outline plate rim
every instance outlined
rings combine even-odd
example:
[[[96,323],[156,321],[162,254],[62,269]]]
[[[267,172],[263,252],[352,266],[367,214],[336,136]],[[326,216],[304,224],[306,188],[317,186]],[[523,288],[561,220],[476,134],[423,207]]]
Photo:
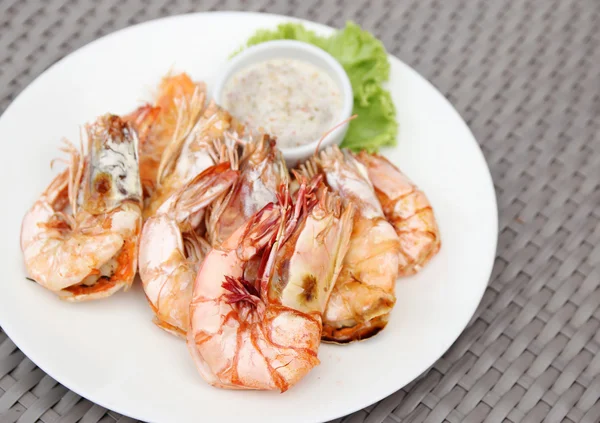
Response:
[[[497,196],[493,179],[490,168],[481,147],[468,124],[451,102],[442,93],[434,84],[405,62],[388,52],[386,47],[386,51],[389,60],[397,62],[431,88],[437,97],[448,106],[454,116],[466,130],[476,148],[478,159],[485,170],[485,185],[490,189],[492,204],[493,215],[489,216],[493,221],[492,239],[489,244],[493,244],[492,253],[488,258],[486,283],[481,283],[477,301],[469,312],[469,319],[461,324],[461,330],[450,340],[449,344],[439,349],[439,355],[426,369],[416,372],[409,372],[411,375],[415,373],[405,385],[397,387],[374,400],[369,400],[347,408],[346,414],[326,416],[326,421],[347,416],[386,398],[418,379],[420,375],[427,373],[432,367],[452,346],[473,320],[476,312],[490,283],[497,254],[499,232],[499,214]],[[78,55],[91,48],[97,43],[120,36],[129,31],[133,31],[141,27],[171,20],[192,19],[200,15],[216,15],[269,16],[279,20],[284,20],[307,24],[323,32],[334,31],[338,29],[321,23],[282,14],[248,11],[224,10],[216,10],[177,14],[155,18],[119,29],[92,40],[67,54],[52,64],[39,74],[18,93],[0,116],[0,122],[19,98],[35,87],[43,76],[69,59]],[[17,331],[4,321],[0,325],[8,337],[22,353],[46,374],[71,391],[93,403],[105,408],[131,418],[142,420],[142,418],[131,414],[117,406],[105,403],[88,397],[72,387],[70,383],[65,383],[52,372],[50,372],[35,359],[36,353],[21,347],[20,338]]]

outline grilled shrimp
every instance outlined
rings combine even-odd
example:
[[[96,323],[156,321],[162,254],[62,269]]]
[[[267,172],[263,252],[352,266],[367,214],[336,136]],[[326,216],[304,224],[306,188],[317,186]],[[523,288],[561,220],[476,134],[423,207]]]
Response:
[[[394,229],[386,220],[365,169],[348,150],[341,151],[336,145],[320,153],[300,168],[300,173],[308,175],[323,173],[330,188],[339,194],[345,206],[355,205],[357,209],[348,252],[345,257],[340,274],[332,293],[324,315],[323,340],[340,343],[344,343],[371,337],[384,328],[395,302],[395,286],[398,270],[398,259],[399,241]]]
[[[319,363],[317,355],[322,329],[321,315],[333,287],[349,242],[354,208],[348,208],[342,213],[340,200],[320,189],[316,200],[309,199],[302,185],[293,213],[286,202],[276,204],[270,203],[254,215],[219,246],[208,254],[196,278],[190,311],[191,325],[187,340],[190,352],[202,377],[210,384],[221,388],[234,389],[286,390],[297,382]],[[259,267],[250,265],[258,258]]]
[[[92,300],[109,296],[121,288],[129,289],[136,274],[138,239],[141,228],[141,189],[138,166],[136,133],[130,125],[113,115],[106,115],[99,118],[95,124],[87,126],[88,146],[88,156],[86,160],[72,145],[65,149],[70,155],[70,167],[56,177],[24,217],[21,230],[21,246],[27,271],[31,278],[68,301]]]
[[[202,110],[204,104],[206,87],[204,83],[194,83],[187,74],[183,73],[177,75],[164,77],[160,84],[154,105],[145,104],[124,118],[132,124],[138,133],[140,143],[139,148],[140,178],[146,195],[150,195],[156,183],[158,169],[163,152],[175,135],[183,136],[181,129],[188,128],[194,124]],[[189,122],[184,122],[186,118]],[[181,134],[176,134],[177,130]]]
[[[386,217],[395,229],[400,241],[399,268],[399,276],[405,276],[417,273],[439,251],[441,243],[439,229],[431,206],[425,194],[420,190],[394,165],[382,156],[361,151],[357,156],[358,160],[364,164]]]
[[[199,213],[218,196],[233,184],[237,176],[237,172],[230,169],[229,162],[210,167],[195,177],[171,196],[157,211],[156,215],[148,219],[144,224],[140,241],[139,270],[146,296],[155,314],[154,322],[160,327],[172,333],[184,336],[189,326],[189,309],[192,293],[193,282],[200,264],[210,249],[209,245],[196,231],[202,219]]]
[[[287,186],[289,179],[287,168],[281,152],[277,149],[275,141],[267,135],[263,135],[255,142],[251,141],[246,143],[243,156],[239,165],[240,169],[240,176],[232,188],[212,205],[210,211],[207,215],[207,238],[212,246],[218,246],[255,213],[269,203],[277,201],[277,193],[281,185]],[[228,146],[229,151],[234,147]],[[231,153],[235,157],[235,152]]]
[[[145,204],[144,215],[145,219],[155,214],[159,207],[176,191],[197,175],[218,161],[216,151],[223,140],[225,133],[231,131],[235,133],[241,129],[228,113],[211,102],[203,112],[199,113],[203,108],[203,100],[198,99],[187,107],[180,109],[177,128],[172,140],[164,150],[157,172],[156,187],[151,196]],[[194,118],[200,114],[199,119]]]

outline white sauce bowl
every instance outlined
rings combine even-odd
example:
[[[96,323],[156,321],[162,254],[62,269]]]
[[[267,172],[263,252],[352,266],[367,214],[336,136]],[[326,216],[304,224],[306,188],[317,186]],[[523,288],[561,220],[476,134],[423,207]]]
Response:
[[[296,59],[305,61],[321,69],[328,74],[339,87],[342,98],[342,104],[333,126],[349,118],[353,108],[353,93],[349,78],[339,62],[323,50],[308,43],[290,40],[276,40],[263,43],[247,48],[230,60],[219,73],[213,86],[212,95],[217,104],[222,105],[222,94],[224,86],[235,73],[250,65],[272,59]],[[293,167],[309,158],[314,152],[320,139],[317,139],[304,145],[286,148],[278,146],[284,157],[288,166]],[[329,133],[321,142],[320,150],[330,145],[341,143],[347,131],[349,123],[345,122]]]

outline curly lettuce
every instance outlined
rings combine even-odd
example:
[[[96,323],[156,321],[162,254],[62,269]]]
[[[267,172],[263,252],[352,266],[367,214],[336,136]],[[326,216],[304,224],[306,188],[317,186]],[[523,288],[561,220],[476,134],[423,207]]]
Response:
[[[353,22],[348,22],[344,28],[337,31],[330,37],[323,37],[297,23],[285,23],[272,30],[258,30],[237,53],[247,47],[268,41],[285,39],[307,42],[324,50],[333,56],[344,68],[350,80],[354,96],[353,112],[358,117],[351,121],[341,146],[356,151],[365,150],[376,153],[382,146],[395,146],[398,129],[396,118],[396,110],[390,94],[382,85],[389,79],[390,66],[385,48],[379,40]]]

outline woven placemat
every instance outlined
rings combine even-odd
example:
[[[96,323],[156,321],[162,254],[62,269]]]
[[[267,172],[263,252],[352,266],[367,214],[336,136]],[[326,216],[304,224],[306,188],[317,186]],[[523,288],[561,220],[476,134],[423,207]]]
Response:
[[[497,259],[490,284],[471,324],[448,352],[419,379],[377,404],[338,421],[351,422],[575,422],[598,423],[600,417],[600,0],[514,0],[310,1],[138,1],[106,0],[100,3],[75,0],[44,1],[0,0],[0,111],[4,110],[21,90],[52,63],[81,46],[116,29],[161,16],[195,11],[223,9],[264,11],[306,18],[340,28],[350,18],[380,37],[389,51],[419,71],[448,97],[468,123],[483,149],[495,182],[500,212],[500,232]],[[0,331],[0,422],[120,422],[133,421],[83,399],[44,374]]]

